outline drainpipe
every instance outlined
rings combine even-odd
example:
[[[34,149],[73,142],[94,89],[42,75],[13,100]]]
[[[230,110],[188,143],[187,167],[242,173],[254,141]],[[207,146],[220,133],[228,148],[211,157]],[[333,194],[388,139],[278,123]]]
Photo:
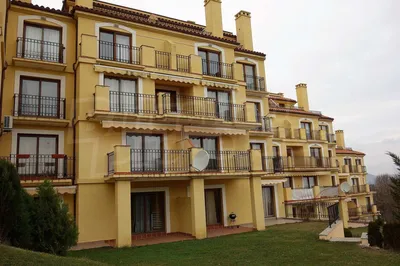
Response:
[[[76,116],[76,104],[77,86],[76,75],[77,77],[76,69],[75,65],[78,60],[78,20],[74,17],[76,27],[76,32],[75,53],[75,64],[73,65],[74,75],[74,93],[73,114],[72,124],[73,128],[73,171],[74,179],[73,184],[76,185],[76,159],[77,161],[76,152],[76,128],[75,124]],[[76,222],[76,207],[77,209],[76,202],[76,192],[73,197],[74,211],[73,215]]]
[[[5,64],[4,68],[2,70],[2,77],[0,87],[0,137],[2,134],[2,126],[1,128],[2,123],[2,119],[3,99],[3,94],[4,86],[5,74],[8,67],[6,60],[6,46],[7,36],[8,14],[9,10],[11,7],[10,1],[8,0],[6,5],[8,5],[7,7],[4,30],[3,32],[4,36],[4,53],[5,59],[4,57]],[[0,63],[4,63],[2,62],[0,62]]]

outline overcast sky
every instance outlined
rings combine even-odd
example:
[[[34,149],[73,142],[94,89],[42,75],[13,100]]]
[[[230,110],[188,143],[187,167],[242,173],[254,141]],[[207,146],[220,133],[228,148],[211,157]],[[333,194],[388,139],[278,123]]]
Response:
[[[254,48],[267,54],[266,69],[268,91],[284,92],[286,96],[295,98],[295,84],[302,82],[308,84],[310,108],[314,110],[320,110],[325,114],[335,118],[335,129],[345,130],[346,145],[367,153],[366,164],[371,174],[390,173],[395,172],[391,160],[384,153],[389,150],[400,155],[400,51],[400,15],[400,0],[394,0],[226,0],[222,0],[224,30],[235,32],[234,15],[241,10],[251,11],[254,42]],[[192,20],[204,25],[205,21],[203,0],[169,0],[149,1],[110,0],[106,1],[184,20]],[[60,9],[63,0],[33,0],[33,3]]]

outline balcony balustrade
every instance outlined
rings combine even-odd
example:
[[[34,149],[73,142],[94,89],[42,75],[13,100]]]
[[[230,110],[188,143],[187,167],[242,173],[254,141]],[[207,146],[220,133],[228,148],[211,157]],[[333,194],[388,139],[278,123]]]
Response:
[[[312,157],[276,157],[264,156],[263,159],[266,171],[271,172],[288,172],[295,171],[303,169],[318,168],[322,168],[324,169],[331,168],[330,158],[324,157],[320,158]]]
[[[118,62],[136,65],[141,65],[141,48],[132,46],[103,41],[99,39],[99,58],[103,60],[115,61]]]
[[[64,98],[44,96],[24,94],[14,94],[14,116],[40,117],[44,118],[48,118],[65,119],[66,110],[66,101]]]
[[[170,64],[170,60],[171,54],[167,52],[157,51],[155,51],[155,64],[156,68],[165,69],[169,70],[171,68]]]
[[[222,62],[203,59],[202,60],[202,69],[203,75],[204,75],[223,78],[228,79],[233,79],[233,64],[224,63]]]
[[[45,41],[34,39],[18,37],[17,40],[17,58],[21,58],[34,60],[51,62],[58,63],[63,63],[63,55],[64,47],[61,43]]]
[[[246,88],[247,90],[256,91],[265,91],[265,81],[263,77],[261,77],[250,75],[244,75],[244,79],[246,83]]]
[[[262,124],[261,126],[256,127],[250,131],[266,132],[271,133],[272,133],[271,120],[271,118],[265,116],[260,119]]]
[[[365,193],[370,191],[369,186],[370,185],[365,184],[363,185],[353,185],[348,193],[349,194],[354,194]]]
[[[11,154],[10,156],[0,157],[0,160],[5,160],[10,162],[16,166],[19,175],[21,180],[26,181],[44,180],[48,179],[52,180],[61,179],[73,179],[74,177],[73,164],[74,158],[63,154]]]
[[[178,55],[180,54],[176,55],[176,59],[177,71],[189,73],[191,68],[190,62],[191,64],[190,57],[191,56]]]
[[[184,173],[199,172],[195,169],[191,169],[192,150],[172,150],[152,149],[154,150],[131,149],[127,146],[129,157],[129,170],[131,174],[157,174],[180,173]],[[209,153],[210,159],[207,167],[202,172],[247,172],[251,170],[250,157],[250,151],[206,151]],[[107,154],[108,168],[108,175],[119,174],[116,164],[118,164],[116,151]],[[126,160],[126,158],[120,157],[119,160]]]

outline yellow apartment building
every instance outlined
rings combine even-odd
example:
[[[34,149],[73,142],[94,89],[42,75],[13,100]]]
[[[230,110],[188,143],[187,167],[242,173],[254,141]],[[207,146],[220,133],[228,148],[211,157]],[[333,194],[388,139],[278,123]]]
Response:
[[[253,50],[250,12],[240,11],[235,17],[237,35],[223,30],[221,0],[204,0],[206,26],[130,8],[93,0],[64,0],[61,11],[35,5],[29,0],[3,2],[0,7],[1,31],[1,114],[0,158],[9,160],[17,166],[22,185],[34,196],[37,185],[49,178],[75,218],[80,231],[79,243],[106,241],[118,247],[131,245],[132,239],[158,236],[172,233],[189,235],[199,239],[206,238],[210,229],[237,226],[264,230],[266,225],[278,219],[328,219],[327,207],[336,203],[340,196],[338,185],[345,181],[351,184],[347,213],[350,219],[366,219],[377,211],[373,204],[373,197],[365,180],[366,172],[362,154],[345,147],[343,131],[333,131],[333,119],[309,108],[306,83],[296,85],[297,100],[286,98],[283,94],[267,92],[265,73],[265,54]]]

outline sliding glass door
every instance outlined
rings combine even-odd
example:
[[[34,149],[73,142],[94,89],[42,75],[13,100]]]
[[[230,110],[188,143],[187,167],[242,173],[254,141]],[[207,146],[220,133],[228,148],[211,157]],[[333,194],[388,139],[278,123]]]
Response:
[[[142,233],[161,232],[165,231],[165,192],[148,192],[146,193],[131,193],[131,199],[132,233]]]
[[[127,134],[126,144],[131,146],[131,168],[132,172],[161,172],[163,169],[163,154],[161,136],[159,135],[130,134],[129,134]]]

